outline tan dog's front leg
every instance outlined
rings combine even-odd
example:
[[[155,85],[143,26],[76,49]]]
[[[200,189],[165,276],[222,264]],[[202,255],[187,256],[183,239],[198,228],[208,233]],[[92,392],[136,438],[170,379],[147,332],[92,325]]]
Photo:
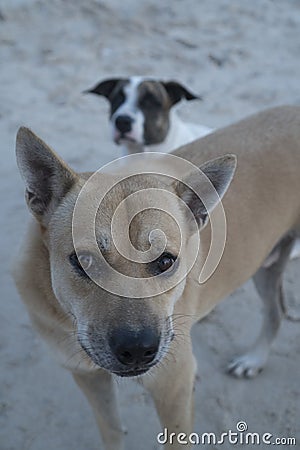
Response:
[[[159,440],[161,444],[164,444],[164,449],[169,450],[187,449],[191,446],[177,441],[187,440],[192,431],[194,418],[194,401],[193,396],[195,377],[197,366],[195,358],[192,352],[191,340],[189,336],[185,336],[184,340],[175,338],[168,353],[159,366],[153,372],[144,378],[143,385],[148,389],[152,396],[158,413],[163,430],[163,435]],[[179,433],[183,433],[188,437],[185,438]],[[164,439],[167,434],[168,440]]]
[[[72,373],[74,379],[85,395],[93,409],[102,438],[105,446],[105,450],[121,450],[123,446],[124,431],[121,423],[116,396],[115,387],[112,376],[108,373],[101,370],[93,372],[79,373]]]

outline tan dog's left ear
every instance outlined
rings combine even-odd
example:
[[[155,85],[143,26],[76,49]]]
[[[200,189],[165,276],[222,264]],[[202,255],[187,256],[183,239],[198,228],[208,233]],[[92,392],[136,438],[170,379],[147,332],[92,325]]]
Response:
[[[64,162],[63,160],[28,128],[21,127],[17,133],[16,144],[16,152],[17,162],[21,175],[24,180],[26,188],[26,200],[29,208],[38,221],[46,227],[50,215],[73,185],[78,177]]]
[[[188,206],[193,213],[198,225],[202,228],[207,224],[209,215],[222,199],[228,188],[233,178],[236,169],[237,161],[236,155],[229,154],[224,156],[207,162],[199,168],[202,174],[197,170],[185,177],[182,181],[177,183],[176,187],[176,191],[179,196]]]

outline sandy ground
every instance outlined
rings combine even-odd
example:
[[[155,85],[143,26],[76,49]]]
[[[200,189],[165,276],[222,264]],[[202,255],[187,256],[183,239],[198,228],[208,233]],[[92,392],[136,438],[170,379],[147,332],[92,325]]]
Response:
[[[25,310],[17,294],[9,274],[12,255],[17,251],[28,215],[23,198],[23,187],[15,164],[14,145],[16,131],[21,124],[29,126],[49,143],[76,169],[93,169],[119,155],[119,150],[110,142],[106,103],[93,97],[84,96],[80,93],[102,78],[113,75],[141,74],[177,78],[204,97],[204,102],[182,105],[181,112],[184,117],[214,127],[220,127],[261,109],[283,103],[300,104],[299,76],[300,72],[300,4],[298,0],[254,0],[250,2],[235,0],[208,0],[138,1],[54,0],[50,2],[30,0],[0,0],[0,62],[1,202],[1,217],[0,400],[0,450],[91,450],[101,448],[96,427],[89,407],[68,373],[54,364],[47,350],[32,330]],[[225,301],[204,321],[194,328],[194,344],[199,363],[199,377],[196,388],[196,407],[195,430],[199,432],[233,430],[238,420],[246,420],[250,431],[271,433],[275,436],[295,436],[300,443],[300,396],[299,379],[300,331],[298,323],[284,322],[265,371],[253,381],[235,380],[225,374],[226,362],[253,339],[260,325],[260,304],[250,281]],[[132,382],[120,383],[122,413],[129,432],[126,441],[126,450],[158,449],[155,436],[160,427],[148,396]],[[295,307],[300,286],[299,275],[300,261],[290,263],[285,283],[290,305]],[[230,448],[225,446],[201,448]]]

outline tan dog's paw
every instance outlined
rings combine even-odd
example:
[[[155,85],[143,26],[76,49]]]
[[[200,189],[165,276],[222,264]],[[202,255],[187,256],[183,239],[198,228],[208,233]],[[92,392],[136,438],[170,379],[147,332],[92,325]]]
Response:
[[[295,243],[291,252],[290,259],[296,259],[300,257],[300,239],[297,239]]]
[[[250,352],[243,355],[237,357],[232,360],[228,366],[228,373],[238,378],[253,378],[257,376],[263,369],[265,365],[267,357],[266,355],[255,353],[257,352]]]

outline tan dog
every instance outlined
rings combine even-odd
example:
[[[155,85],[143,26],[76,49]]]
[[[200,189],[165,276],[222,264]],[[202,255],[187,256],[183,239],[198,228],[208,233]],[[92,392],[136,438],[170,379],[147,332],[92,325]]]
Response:
[[[170,433],[191,433],[193,424],[193,388],[196,366],[190,339],[190,327],[222,299],[252,276],[265,305],[266,314],[260,337],[250,351],[232,363],[229,369],[237,376],[254,376],[264,365],[281,320],[282,274],[300,224],[300,107],[281,107],[264,112],[205,137],[176,151],[176,155],[192,162],[208,176],[221,198],[228,189],[223,202],[227,220],[227,238],[223,256],[213,275],[203,285],[197,282],[211,242],[211,229],[206,225],[209,211],[211,221],[219,215],[221,206],[215,199],[204,178],[193,173],[182,174],[186,185],[165,176],[153,175],[128,176],[133,167],[120,166],[125,179],[108,192],[95,217],[95,238],[109,267],[114,267],[116,275],[112,275],[95,250],[89,231],[89,211],[98,207],[97,190],[88,187],[78,228],[73,243],[72,224],[75,203],[89,175],[76,174],[38,138],[27,129],[21,128],[17,137],[17,161],[26,185],[27,204],[34,216],[14,271],[16,283],[35,327],[56,352],[62,364],[70,370],[92,406],[107,450],[122,449],[123,434],[117,406],[112,373],[122,376],[144,375],[138,378],[151,393],[162,425]],[[142,189],[148,189],[149,207],[155,205],[157,188],[162,194],[160,206],[148,214],[147,210],[134,214],[139,199],[131,198],[131,203],[121,211],[121,218],[130,217],[129,236],[133,246],[128,249],[123,223],[118,228],[125,243],[123,250],[132,256],[136,250],[144,253],[160,248],[159,238],[150,232],[160,227],[167,237],[163,253],[142,263],[129,262],[116,249],[111,232],[113,213],[122,200]],[[177,275],[185,273],[194,248],[195,230],[181,200],[192,210],[201,231],[200,247],[195,264],[185,277]],[[110,187],[117,176],[102,172],[97,178],[101,185]],[[166,444],[166,449],[178,449],[182,446],[175,440]],[[181,244],[178,239],[178,228],[172,217],[177,217],[181,227]],[[120,285],[118,275],[122,271],[129,283]],[[206,207],[193,190],[206,195]],[[222,156],[228,152],[237,155],[237,168],[234,178],[235,156]],[[134,292],[135,285],[143,287],[138,298]],[[157,160],[157,174],[165,162]],[[101,286],[102,282],[108,283],[106,290]],[[172,215],[166,216],[164,208]]]

